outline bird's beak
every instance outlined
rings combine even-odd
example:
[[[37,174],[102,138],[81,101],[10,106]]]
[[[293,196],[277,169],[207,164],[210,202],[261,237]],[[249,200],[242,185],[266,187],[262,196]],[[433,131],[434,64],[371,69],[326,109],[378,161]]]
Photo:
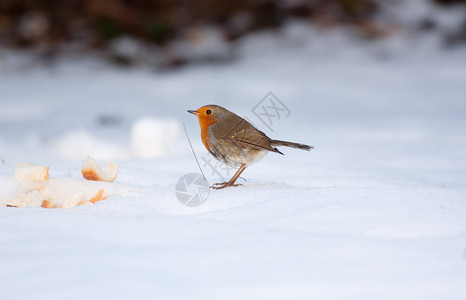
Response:
[[[195,110],[187,110],[187,112],[192,114],[196,115],[200,114]]]

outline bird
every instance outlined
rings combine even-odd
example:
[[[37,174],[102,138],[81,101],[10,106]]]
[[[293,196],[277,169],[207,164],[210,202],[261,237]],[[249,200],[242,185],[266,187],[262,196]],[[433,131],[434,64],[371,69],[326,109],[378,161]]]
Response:
[[[315,147],[309,145],[279,140],[275,140],[270,138],[264,133],[256,128],[248,121],[223,107],[212,104],[203,106],[196,110],[188,110],[187,112],[193,114],[198,117],[199,123],[201,130],[201,140],[206,148],[216,159],[233,168],[239,168],[233,176],[228,182],[215,183],[212,187],[214,189],[220,189],[242,185],[234,183],[245,169],[265,156],[268,152],[272,152],[283,155],[284,154],[275,147],[280,146],[284,146],[309,151]]]

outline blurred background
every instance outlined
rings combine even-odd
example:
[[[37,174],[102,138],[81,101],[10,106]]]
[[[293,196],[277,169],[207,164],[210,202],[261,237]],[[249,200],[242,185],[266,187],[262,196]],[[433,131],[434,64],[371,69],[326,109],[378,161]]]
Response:
[[[92,52],[101,54],[104,59],[120,65],[141,65],[160,68],[170,68],[200,62],[229,62],[239,54],[234,49],[238,41],[255,32],[267,30],[276,32],[294,20],[303,22],[322,32],[344,29],[346,34],[362,42],[375,41],[399,35],[413,37],[427,33],[438,34],[444,47],[453,47],[466,42],[466,17],[464,0],[288,0],[217,1],[203,0],[184,1],[151,0],[44,0],[2,0],[0,4],[0,47],[14,51],[27,50],[45,60],[52,60],[61,54],[79,54]]]

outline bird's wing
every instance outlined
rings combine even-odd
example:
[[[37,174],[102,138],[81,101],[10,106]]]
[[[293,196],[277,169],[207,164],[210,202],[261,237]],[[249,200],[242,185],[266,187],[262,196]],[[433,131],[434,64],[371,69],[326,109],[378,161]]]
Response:
[[[261,131],[258,130],[251,124],[246,120],[240,117],[235,115],[234,118],[230,118],[229,122],[222,122],[223,126],[218,128],[216,131],[216,137],[227,141],[243,148],[246,147],[251,147],[258,150],[266,150],[280,153],[276,148],[271,146],[271,139]]]

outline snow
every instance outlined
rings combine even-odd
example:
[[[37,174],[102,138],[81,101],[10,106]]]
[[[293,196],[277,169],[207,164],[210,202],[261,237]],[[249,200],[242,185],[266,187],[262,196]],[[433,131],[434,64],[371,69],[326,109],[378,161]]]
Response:
[[[89,59],[67,60],[50,67],[25,65],[27,59],[19,54],[8,54],[0,73],[0,192],[3,197],[10,192],[15,161],[50,165],[50,177],[80,179],[81,161],[89,155],[104,161],[117,161],[120,173],[114,184],[107,184],[110,197],[93,205],[66,209],[0,208],[0,299],[240,299],[464,299],[466,295],[466,117],[466,49],[440,49],[427,38],[414,45],[403,38],[372,44],[358,44],[338,32],[322,35],[297,23],[284,30],[293,34],[262,33],[244,40],[237,50],[241,59],[231,64],[198,65],[171,72],[155,72],[145,69],[119,69]],[[221,105],[248,119],[273,138],[305,143],[315,146],[311,153],[282,147],[283,156],[272,153],[243,173],[242,187],[210,191],[207,201],[199,207],[185,207],[176,199],[175,186],[182,175],[199,171],[181,124],[185,124],[194,149],[210,184],[220,179],[205,163],[209,158],[201,142],[197,119],[186,111],[211,103]],[[270,91],[292,112],[276,121],[270,131],[252,110]],[[216,169],[224,178],[232,175],[230,170]]]
[[[132,130],[131,145],[136,157],[145,158],[153,158],[169,154],[171,146],[179,136],[180,130],[180,123],[176,120],[162,120],[151,118],[142,118],[133,125]]]

